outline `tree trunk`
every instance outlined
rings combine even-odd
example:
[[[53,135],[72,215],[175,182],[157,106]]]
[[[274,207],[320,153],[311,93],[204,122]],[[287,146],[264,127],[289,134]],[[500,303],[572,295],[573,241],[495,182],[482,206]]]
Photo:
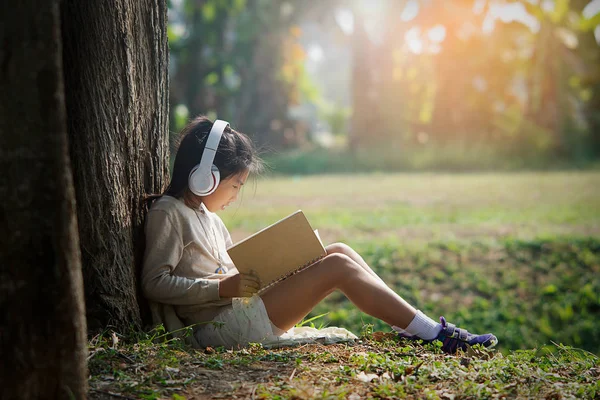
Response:
[[[369,143],[373,143],[373,136],[379,126],[377,122],[380,117],[379,109],[377,106],[377,90],[374,78],[374,71],[378,67],[371,62],[374,52],[373,45],[370,41],[365,30],[363,17],[357,12],[354,17],[354,28],[352,44],[352,106],[351,127],[349,137],[349,148],[354,152]]]
[[[142,259],[145,206],[142,201],[145,193],[156,193],[162,191],[168,172],[168,85],[167,6],[165,0],[140,0],[94,1],[64,0],[62,8],[65,80],[70,150],[75,182],[88,326],[91,332],[109,326],[121,331],[139,327],[141,323],[139,287],[136,283]]]
[[[0,223],[4,231],[0,239],[0,399],[70,398],[83,399],[86,394],[86,342],[81,269],[72,177],[68,156],[58,1],[21,0],[17,2],[2,2],[0,15],[0,137]]]

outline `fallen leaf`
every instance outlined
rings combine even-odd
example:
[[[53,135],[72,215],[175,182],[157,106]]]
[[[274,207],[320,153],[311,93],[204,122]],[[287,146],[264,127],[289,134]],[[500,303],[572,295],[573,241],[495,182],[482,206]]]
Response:
[[[356,377],[356,379],[360,380],[360,381],[368,383],[375,379],[376,379],[379,377],[375,374],[365,374],[364,370],[363,372],[362,370]]]
[[[440,398],[444,399],[453,400],[456,396],[455,394],[451,392],[446,390],[442,390],[437,392]]]
[[[119,342],[119,340],[115,332],[113,331],[111,334],[112,341],[112,345],[111,348],[115,350]]]
[[[379,376],[380,380],[388,379],[392,379],[391,375],[387,372],[383,373],[380,377]]]
[[[416,371],[418,371],[418,368],[424,363],[422,360],[421,362],[415,365],[411,365],[406,368],[405,371],[405,375],[409,375]]]

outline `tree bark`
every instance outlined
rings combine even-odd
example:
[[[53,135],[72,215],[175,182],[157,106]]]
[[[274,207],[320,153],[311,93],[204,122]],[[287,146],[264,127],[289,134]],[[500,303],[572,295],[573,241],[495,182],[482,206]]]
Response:
[[[91,332],[110,326],[120,331],[140,327],[141,323],[139,287],[136,283],[143,256],[143,224],[145,209],[142,199],[146,193],[162,192],[168,173],[168,86],[167,6],[165,0],[138,0],[96,1],[64,0],[62,8],[65,80],[70,152],[74,172],[88,325]]]
[[[3,2],[0,8],[0,155],[0,223],[4,231],[0,239],[0,399],[86,398],[86,342],[81,269],[72,177],[68,156],[58,1],[21,0],[17,2]]]

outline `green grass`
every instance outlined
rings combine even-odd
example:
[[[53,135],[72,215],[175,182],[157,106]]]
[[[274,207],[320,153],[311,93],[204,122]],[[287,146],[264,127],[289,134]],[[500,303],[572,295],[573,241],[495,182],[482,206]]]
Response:
[[[472,139],[468,140],[457,139],[451,143],[440,143],[430,142],[420,145],[405,143],[388,143],[384,146],[359,148],[356,152],[352,152],[342,146],[337,148],[325,148],[308,146],[304,148],[267,154],[265,159],[273,171],[279,174],[294,175],[329,174],[333,173],[350,174],[369,172],[377,172],[406,171],[413,172],[430,171],[434,172],[447,171],[457,172],[474,171],[517,171],[527,169],[535,170],[597,168],[599,163],[592,154],[578,157],[558,156],[542,151],[538,148],[527,148],[523,143],[510,145],[504,141],[500,143],[474,143]]]
[[[303,209],[325,243],[343,241],[355,248],[384,280],[407,300],[432,316],[443,315],[453,322],[477,331],[491,331],[498,335],[502,351],[543,346],[552,340],[600,353],[600,196],[600,172],[553,172],[549,173],[409,174],[338,175],[264,179],[246,188],[240,205],[222,214],[236,241],[299,208]],[[329,312],[320,323],[345,327],[358,333],[366,323],[379,330],[390,329],[386,325],[356,310],[340,293],[331,296],[318,306],[311,315]]]
[[[575,234],[580,235],[598,235],[600,231],[600,172],[565,172],[561,173],[445,174],[416,173],[412,174],[329,175],[325,176],[262,178],[245,188],[240,202],[222,215],[234,238],[241,239],[245,235],[274,222],[298,208],[303,209],[314,227],[322,231],[325,242],[358,237],[369,239],[385,237],[397,237],[403,242],[416,240],[508,237],[533,238],[543,235]]]
[[[245,349],[232,351],[221,348],[200,350],[190,349],[177,340],[154,343],[149,336],[125,336],[108,333],[91,339],[89,360],[90,378],[90,398],[159,399],[224,398],[283,399],[411,398],[578,398],[595,399],[600,395],[600,358],[582,350],[554,344],[534,349],[518,351],[505,355],[499,352],[474,348],[454,356],[446,356],[436,344],[421,345],[400,340],[390,334],[370,333],[354,343],[324,346],[316,344],[275,350],[266,350],[257,344]]]
[[[557,239],[532,241],[510,240],[498,245],[475,243],[435,243],[407,248],[389,245],[375,247],[372,243],[356,246],[365,259],[384,280],[408,301],[433,317],[442,315],[457,325],[481,332],[494,332],[500,340],[499,349],[504,351],[544,346],[552,341],[579,347],[600,354],[600,245],[600,239]],[[390,330],[385,324],[356,310],[340,293],[332,295],[315,309],[314,313],[330,312],[323,319],[329,325],[346,327],[359,332],[365,324],[371,324],[378,330]]]

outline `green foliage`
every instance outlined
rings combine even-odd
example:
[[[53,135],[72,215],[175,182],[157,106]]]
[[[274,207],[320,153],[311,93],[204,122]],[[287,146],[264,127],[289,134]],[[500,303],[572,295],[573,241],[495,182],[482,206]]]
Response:
[[[391,246],[375,246],[371,243],[353,245],[381,277],[408,301],[431,315],[443,315],[451,322],[477,332],[494,332],[499,338],[502,350],[537,347],[552,342],[568,344],[600,354],[600,322],[597,317],[600,312],[600,240],[592,238],[557,238],[528,241],[508,240],[500,246],[480,243],[432,243],[420,248],[404,249]],[[366,320],[378,330],[390,330],[385,324],[358,311],[345,298],[331,297],[317,307],[315,313],[332,310],[327,317],[329,326],[342,326],[359,333]]]
[[[549,152],[545,153],[538,147],[534,150],[535,144],[513,151],[513,146],[505,143],[505,150],[490,144],[482,143],[478,144],[457,142],[453,144],[442,144],[430,143],[423,145],[402,147],[395,145],[377,148],[361,148],[354,152],[342,149],[333,149],[317,147],[289,151],[266,155],[265,159],[276,174],[298,175],[344,173],[410,171],[497,171],[506,170],[584,168],[592,165],[593,159],[592,154],[584,147],[580,147],[579,162],[555,156]],[[526,140],[524,135],[520,140],[520,145]],[[578,137],[574,133],[571,143]],[[531,140],[536,141],[532,133]],[[539,135],[535,138],[544,138]],[[580,146],[574,143],[573,147]],[[518,143],[513,144],[518,147]]]
[[[332,134],[337,135],[345,135],[348,131],[348,125],[351,115],[351,109],[348,107],[344,107],[334,103],[330,102],[315,94],[314,98],[310,100],[315,103],[318,110],[319,118],[327,123]]]
[[[302,147],[319,121],[329,124],[332,133],[345,136],[353,151],[348,161],[327,160],[324,152],[285,155],[274,160],[286,172],[309,172],[313,161],[322,166],[332,164],[336,171],[396,170],[542,168],[570,163],[581,165],[597,159],[600,154],[599,120],[600,82],[596,69],[600,54],[593,32],[600,20],[600,13],[584,18],[585,0],[542,2],[510,0],[523,6],[537,27],[529,27],[521,22],[496,20],[493,30],[484,34],[476,28],[483,26],[493,1],[446,2],[442,7],[434,2],[420,4],[418,16],[399,25],[395,19],[405,4],[394,0],[380,1],[378,25],[382,23],[386,36],[380,45],[366,37],[341,35],[334,16],[338,7],[335,2],[217,0],[197,1],[170,2],[168,36],[171,49],[171,72],[170,97],[173,105],[185,105],[191,115],[212,113],[231,121],[243,131],[250,132],[259,144],[277,149]],[[345,95],[326,98],[327,89],[314,84],[318,79],[308,73],[306,42],[315,42],[315,37],[302,38],[304,27],[316,25],[323,33],[323,48],[340,47],[340,53],[363,54],[339,59],[326,55],[319,70],[340,70],[340,76],[352,76],[347,88],[340,90],[335,75],[327,85]],[[425,50],[418,53],[407,51],[406,32],[417,32]],[[291,107],[301,105],[316,109],[316,121],[306,121],[309,111],[290,112]],[[445,29],[445,38],[438,43],[429,37],[430,29],[441,26]],[[171,130],[178,131],[183,123],[180,115],[173,115],[175,107],[171,107]],[[357,7],[345,6],[355,14],[357,25],[362,17],[367,25],[373,22]],[[383,154],[379,162],[373,162],[372,154]],[[401,153],[401,162],[394,157]]]
[[[480,143],[484,143],[494,152],[491,165],[503,168],[506,163],[497,162],[506,157],[508,164],[538,165],[553,161],[582,163],[597,158],[600,153],[597,118],[599,81],[596,67],[600,58],[600,49],[591,31],[598,25],[600,13],[586,19],[582,12],[588,2],[563,0],[548,2],[533,2],[525,0],[511,0],[523,6],[532,22],[530,26],[519,21],[496,20],[492,30],[483,35],[474,27],[486,25],[495,14],[489,9],[499,5],[492,1],[420,4],[418,16],[397,28],[390,17],[388,24],[389,36],[382,47],[364,40],[363,54],[378,54],[378,63],[370,63],[368,57],[355,59],[359,70],[373,70],[378,79],[369,79],[367,74],[355,74],[353,105],[353,129],[350,141],[355,151],[365,147],[377,150],[396,141],[400,143],[395,150],[407,150],[408,154],[423,152],[419,145],[429,141],[442,148],[442,158],[462,141],[473,154],[480,150]],[[428,51],[426,44],[422,52],[412,53],[397,49],[406,46],[405,35],[407,31],[425,42],[428,30],[438,25],[444,26],[445,36],[438,51]],[[457,166],[481,168],[481,164],[474,164],[469,154],[465,154],[465,160]],[[389,1],[383,7],[392,16],[398,2]],[[570,87],[568,83],[573,78],[587,82],[579,88]]]
[[[181,104],[175,107],[174,112],[174,127],[176,131],[182,130],[189,120],[189,111],[185,105]],[[174,163],[175,157],[172,157]]]
[[[600,25],[600,13],[598,13],[589,18],[581,18],[579,26],[581,30],[586,31],[590,31],[594,29],[599,25]]]
[[[257,142],[280,146],[284,140],[283,131],[292,125],[287,116],[287,108],[293,102],[299,91],[310,92],[310,82],[304,72],[303,51],[298,43],[294,17],[281,12],[286,6],[298,11],[306,7],[302,2],[284,1],[209,0],[200,2],[189,0],[171,3],[169,11],[170,22],[168,32],[171,59],[170,68],[170,104],[188,107],[190,116],[213,114],[229,121],[244,132],[257,133],[254,138]],[[171,107],[171,131],[181,130],[181,121],[173,112],[175,107]],[[290,47],[299,50],[287,54]]]

